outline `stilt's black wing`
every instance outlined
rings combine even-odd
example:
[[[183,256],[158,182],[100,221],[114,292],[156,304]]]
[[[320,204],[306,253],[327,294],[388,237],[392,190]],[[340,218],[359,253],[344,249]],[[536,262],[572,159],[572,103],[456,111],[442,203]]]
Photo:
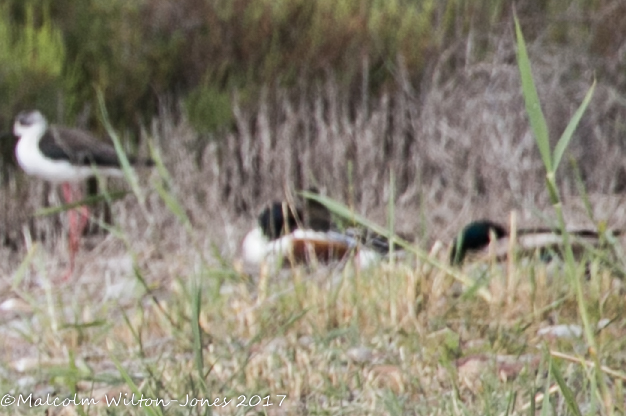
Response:
[[[83,130],[68,128],[57,126],[51,126],[45,133],[39,143],[39,148],[46,157],[56,160],[66,160],[75,165],[84,166],[95,165],[101,167],[120,167],[120,162],[114,147],[110,144],[99,140],[89,133]],[[153,164],[153,160],[145,160],[139,161],[133,157],[129,157],[129,161],[133,164],[139,163],[144,164],[149,166]]]

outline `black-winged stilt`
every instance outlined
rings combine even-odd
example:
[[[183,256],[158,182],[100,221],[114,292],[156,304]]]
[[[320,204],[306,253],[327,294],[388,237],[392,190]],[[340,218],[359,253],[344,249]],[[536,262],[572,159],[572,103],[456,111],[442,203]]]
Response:
[[[113,145],[99,140],[87,131],[48,124],[48,122],[39,110],[21,111],[15,119],[13,131],[18,138],[16,153],[18,163],[27,174],[55,183],[61,183],[65,203],[71,203],[81,199],[81,190],[75,184],[95,175],[94,168],[103,176],[121,177],[120,161]],[[74,273],[75,256],[79,246],[80,238],[87,224],[89,211],[85,205],[69,211],[69,269],[64,277],[65,281]],[[129,163],[136,165],[152,166],[152,159],[140,159],[129,157]]]

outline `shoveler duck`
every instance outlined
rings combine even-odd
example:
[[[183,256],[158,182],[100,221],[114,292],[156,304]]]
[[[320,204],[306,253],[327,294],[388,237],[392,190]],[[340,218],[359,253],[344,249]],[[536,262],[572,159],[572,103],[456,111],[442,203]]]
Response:
[[[242,256],[245,265],[251,267],[259,267],[264,263],[271,266],[278,265],[325,263],[343,260],[354,254],[355,262],[362,268],[370,266],[388,252],[389,246],[380,238],[370,247],[363,244],[361,235],[352,232],[340,232],[332,229],[331,213],[322,205],[314,201],[307,200],[304,207],[295,208],[285,203],[274,202],[260,213],[257,226],[247,233],[242,244]]]
[[[119,158],[113,145],[97,139],[90,133],[80,129],[51,125],[39,110],[21,111],[15,118],[13,131],[18,140],[15,151],[18,164],[28,175],[35,176],[53,183],[61,183],[65,203],[71,203],[82,199],[80,188],[75,184],[95,175],[95,169],[100,175],[119,177],[123,176]],[[63,280],[67,280],[73,273],[76,255],[81,237],[87,224],[89,211],[85,205],[69,211],[69,268]],[[134,165],[152,166],[154,162],[150,159],[140,159],[129,157],[129,162]]]
[[[450,265],[461,265],[470,254],[485,257],[490,257],[501,261],[508,255],[510,233],[504,226],[489,220],[479,220],[469,224],[461,231],[453,244],[450,255]],[[550,251],[557,251],[562,244],[563,238],[558,229],[542,228],[516,229],[516,245],[520,250],[533,253],[538,251],[543,255],[549,256]],[[572,246],[576,252],[582,252],[586,246],[596,246],[600,241],[600,235],[597,231],[585,229],[573,229],[568,231],[572,239]],[[618,235],[620,231],[612,231],[613,235]]]

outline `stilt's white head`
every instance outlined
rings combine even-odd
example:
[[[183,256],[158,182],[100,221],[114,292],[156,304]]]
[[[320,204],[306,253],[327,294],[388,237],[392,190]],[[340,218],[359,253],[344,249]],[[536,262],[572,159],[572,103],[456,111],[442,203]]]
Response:
[[[42,136],[48,127],[48,122],[41,112],[37,110],[21,111],[17,116],[14,123],[13,132],[17,137],[21,137],[25,135],[33,135]]]

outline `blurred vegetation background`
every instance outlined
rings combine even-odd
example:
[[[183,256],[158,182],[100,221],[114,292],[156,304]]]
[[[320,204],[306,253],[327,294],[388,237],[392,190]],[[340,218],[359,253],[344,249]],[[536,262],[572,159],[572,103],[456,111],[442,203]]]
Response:
[[[363,89],[376,95],[385,89],[396,88],[397,61],[400,57],[412,81],[418,86],[442,52],[471,37],[468,53],[474,59],[484,58],[493,50],[492,35],[511,25],[514,5],[530,40],[539,35],[547,37],[543,42],[576,44],[581,53],[593,54],[602,59],[615,59],[615,71],[623,76],[626,63],[617,56],[626,34],[626,5],[620,0],[531,0],[514,2],[502,0],[318,0],[109,0],[105,2],[97,0],[2,0],[0,11],[0,88],[3,98],[0,105],[0,128],[9,130],[14,113],[26,107],[39,107],[52,116],[70,124],[89,111],[88,119],[95,117],[96,89],[104,91],[108,110],[116,126],[132,129],[156,114],[161,103],[184,103],[184,110],[194,127],[204,134],[232,127],[231,98],[235,90],[244,103],[254,103],[264,86],[294,87],[300,80],[323,79],[331,71],[358,102]],[[466,62],[449,62],[449,66],[462,65]]]
[[[248,183],[264,179],[254,176],[259,167],[258,152],[274,149],[281,144],[249,146],[250,155],[245,153],[246,140],[263,141],[259,114],[265,114],[270,124],[279,126],[294,104],[302,113],[317,108],[316,99],[325,111],[320,120],[333,120],[334,97],[340,97],[341,117],[354,120],[369,117],[376,108],[387,105],[387,133],[372,143],[391,159],[413,164],[409,170],[396,172],[400,196],[418,176],[422,181],[436,166],[411,159],[414,153],[422,151],[421,145],[412,145],[413,129],[398,130],[396,117],[428,102],[422,93],[435,84],[442,86],[459,79],[459,74],[483,62],[516,64],[511,33],[513,9],[518,15],[529,45],[539,41],[547,59],[552,48],[565,48],[586,59],[584,65],[559,68],[569,79],[582,79],[588,86],[594,74],[617,91],[626,91],[626,3],[622,0],[126,0],[1,0],[0,11],[0,133],[9,139],[14,115],[24,108],[38,107],[55,122],[102,130],[95,95],[102,90],[113,124],[129,142],[138,141],[139,133],[163,113],[173,117],[174,124],[184,118],[195,131],[196,162],[201,162],[201,151],[210,143],[216,146],[221,175],[240,180],[221,179],[220,196],[240,210],[251,210],[258,201],[272,193]],[[13,140],[2,140],[2,183],[14,175]],[[612,114],[613,137],[624,136],[624,103],[618,104],[601,114]],[[315,135],[320,126],[309,126],[303,118],[292,133],[292,141],[305,140],[303,133]],[[297,186],[310,185],[301,169],[291,173]],[[469,191],[479,191],[486,186],[480,174]],[[389,176],[377,175],[371,186],[383,185]],[[246,188],[250,197],[232,191],[234,186]],[[397,92],[409,94],[409,100],[393,98]],[[423,116],[406,118],[412,127]],[[626,187],[626,169],[621,182],[612,188]],[[502,52],[504,38],[510,39],[506,52]],[[279,107],[281,111],[267,111],[263,106]],[[329,79],[335,92],[326,92]],[[323,165],[313,159],[308,166]],[[348,147],[342,155],[356,152]]]

